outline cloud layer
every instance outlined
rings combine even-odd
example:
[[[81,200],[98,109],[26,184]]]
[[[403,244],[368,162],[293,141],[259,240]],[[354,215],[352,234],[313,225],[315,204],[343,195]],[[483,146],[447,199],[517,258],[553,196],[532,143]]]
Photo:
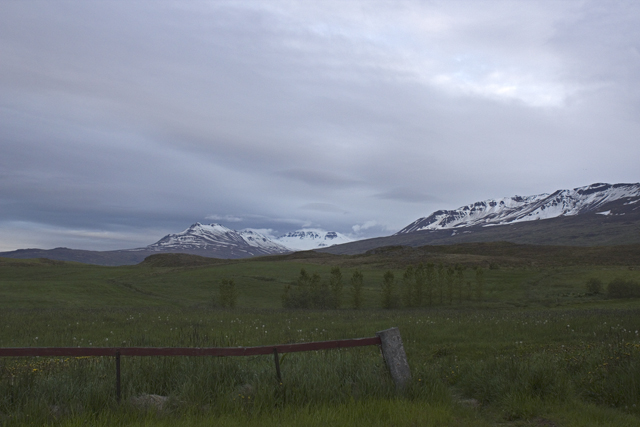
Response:
[[[363,238],[390,233],[437,209],[453,208],[486,198],[547,192],[599,182],[637,182],[640,151],[640,5],[630,1],[468,2],[302,2],[266,1],[122,2],[7,2],[0,20],[0,250],[63,246],[91,249],[113,249],[142,246],[199,221],[217,221],[234,228],[269,229],[275,235],[303,227],[321,227]]]

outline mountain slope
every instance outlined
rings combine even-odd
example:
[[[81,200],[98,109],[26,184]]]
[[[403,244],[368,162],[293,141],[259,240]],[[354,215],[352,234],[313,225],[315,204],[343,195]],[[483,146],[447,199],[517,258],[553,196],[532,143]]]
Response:
[[[176,252],[187,253],[218,258],[241,258],[253,256],[280,254],[291,251],[287,248],[254,231],[238,231],[232,230],[219,224],[204,225],[199,223],[195,223],[181,233],[169,234],[153,244],[141,249],[146,251],[159,252]]]
[[[604,211],[604,206],[609,203],[623,200],[623,205],[632,207],[628,209],[617,208],[618,214],[622,214],[630,209],[634,209],[639,206],[632,206],[640,202],[640,184],[605,184],[599,183],[570,190],[559,190],[551,194],[543,194],[523,197],[517,196],[493,200],[486,200],[452,210],[442,210],[434,212],[428,217],[420,218],[395,234],[403,234],[427,230],[441,230],[445,229],[512,224],[520,222],[532,221],[567,216],[573,216],[598,211]]]
[[[572,190],[561,190],[549,195],[522,197],[527,203],[517,200],[511,205],[505,202],[502,206],[497,200],[493,207],[491,201],[480,202],[452,211],[438,211],[427,217],[421,218],[394,235],[358,241],[321,250],[335,254],[359,254],[379,247],[398,245],[417,247],[427,245],[444,245],[461,243],[502,241],[523,244],[577,246],[592,246],[632,244],[640,244],[640,184],[596,184]],[[529,219],[540,213],[547,215],[547,219]]]

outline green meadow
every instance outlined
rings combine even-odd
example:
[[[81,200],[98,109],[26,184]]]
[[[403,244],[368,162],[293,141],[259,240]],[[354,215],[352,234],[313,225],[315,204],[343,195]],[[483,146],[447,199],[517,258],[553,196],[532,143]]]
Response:
[[[640,425],[640,302],[634,295],[613,298],[606,286],[614,280],[640,283],[640,259],[632,256],[576,258],[538,254],[529,246],[526,253],[445,253],[438,251],[403,256],[395,251],[353,257],[308,253],[243,260],[215,260],[183,255],[153,256],[137,266],[105,267],[41,260],[0,259],[0,347],[80,346],[225,347],[265,345],[375,336],[375,332],[396,326],[400,329],[413,378],[406,390],[396,390],[376,346],[280,355],[282,382],[276,378],[273,356],[212,358],[206,357],[122,357],[122,402],[115,401],[115,359],[104,357],[66,358],[0,358],[0,425],[111,426],[191,425],[252,426],[272,425],[473,426],[631,426]],[[333,268],[340,267],[344,284],[339,309],[283,309],[282,297],[285,286],[295,287],[301,269],[327,283]],[[459,287],[439,298],[402,306],[403,276],[409,267],[420,263],[460,267]],[[357,268],[363,274],[362,308],[351,309],[350,279]],[[235,308],[222,308],[219,292],[222,280],[233,280],[237,297]],[[383,283],[387,272],[393,273],[397,305],[383,310]],[[162,405],[142,405],[140,396],[163,395]],[[590,292],[585,285],[592,278],[602,282],[601,292]],[[482,291],[477,290],[476,267],[482,268]]]

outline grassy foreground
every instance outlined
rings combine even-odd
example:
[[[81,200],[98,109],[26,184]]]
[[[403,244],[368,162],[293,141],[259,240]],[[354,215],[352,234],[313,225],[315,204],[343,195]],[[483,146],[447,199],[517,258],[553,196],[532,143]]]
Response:
[[[399,326],[413,375],[411,386],[401,393],[396,392],[377,348],[372,347],[281,355],[282,383],[276,379],[273,356],[221,358],[177,357],[122,357],[122,403],[115,402],[115,363],[113,358],[0,358],[0,425],[113,426],[192,425],[250,426],[273,425],[472,426],[497,425],[520,426],[640,426],[640,306],[637,299],[614,299],[585,293],[585,281],[595,277],[606,283],[617,277],[637,281],[640,277],[637,266],[612,262],[605,266],[594,264],[525,263],[504,258],[489,260],[465,255],[447,261],[487,264],[483,299],[469,298],[403,310],[380,310],[380,284],[387,269],[400,278],[405,265],[390,258],[329,257],[242,261],[163,260],[129,267],[102,267],[37,260],[0,260],[0,347],[57,346],[148,346],[161,347],[248,346],[374,336],[376,331]],[[279,308],[283,287],[294,281],[301,268],[326,278],[332,266],[340,266],[346,278],[356,267],[365,274],[363,310],[286,310]],[[238,287],[238,309],[222,309],[215,307],[219,282],[232,277]],[[164,396],[161,407],[141,403],[140,397],[151,394]],[[474,280],[472,268],[464,271],[466,281]]]
[[[5,425],[79,425],[88,420],[93,425],[203,425],[214,419],[221,425],[490,425],[499,422],[522,426],[533,420],[549,420],[557,425],[640,425],[640,338],[636,329],[640,319],[640,309],[460,310],[367,311],[199,310],[152,308],[135,310],[5,310],[2,314],[2,346],[223,346],[254,345],[371,336],[377,331],[396,325],[401,331],[414,378],[410,387],[398,396],[376,347],[289,354],[281,357],[282,383],[276,381],[273,357],[263,356],[246,358],[128,357],[122,359],[124,404],[118,405],[114,398],[114,358],[23,358],[1,361],[0,418]],[[170,397],[161,411],[138,409],[131,399],[146,394]]]

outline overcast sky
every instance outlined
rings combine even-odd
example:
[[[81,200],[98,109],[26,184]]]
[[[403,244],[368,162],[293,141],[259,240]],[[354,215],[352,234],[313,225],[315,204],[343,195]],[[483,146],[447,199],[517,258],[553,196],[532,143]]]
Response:
[[[275,236],[307,226],[337,231],[359,238],[392,234],[421,216],[491,198],[544,193],[602,182],[640,182],[640,2],[636,1],[308,1],[24,1],[0,2],[0,250],[65,247],[102,250],[141,247],[197,222],[220,223],[234,229],[259,228]]]

